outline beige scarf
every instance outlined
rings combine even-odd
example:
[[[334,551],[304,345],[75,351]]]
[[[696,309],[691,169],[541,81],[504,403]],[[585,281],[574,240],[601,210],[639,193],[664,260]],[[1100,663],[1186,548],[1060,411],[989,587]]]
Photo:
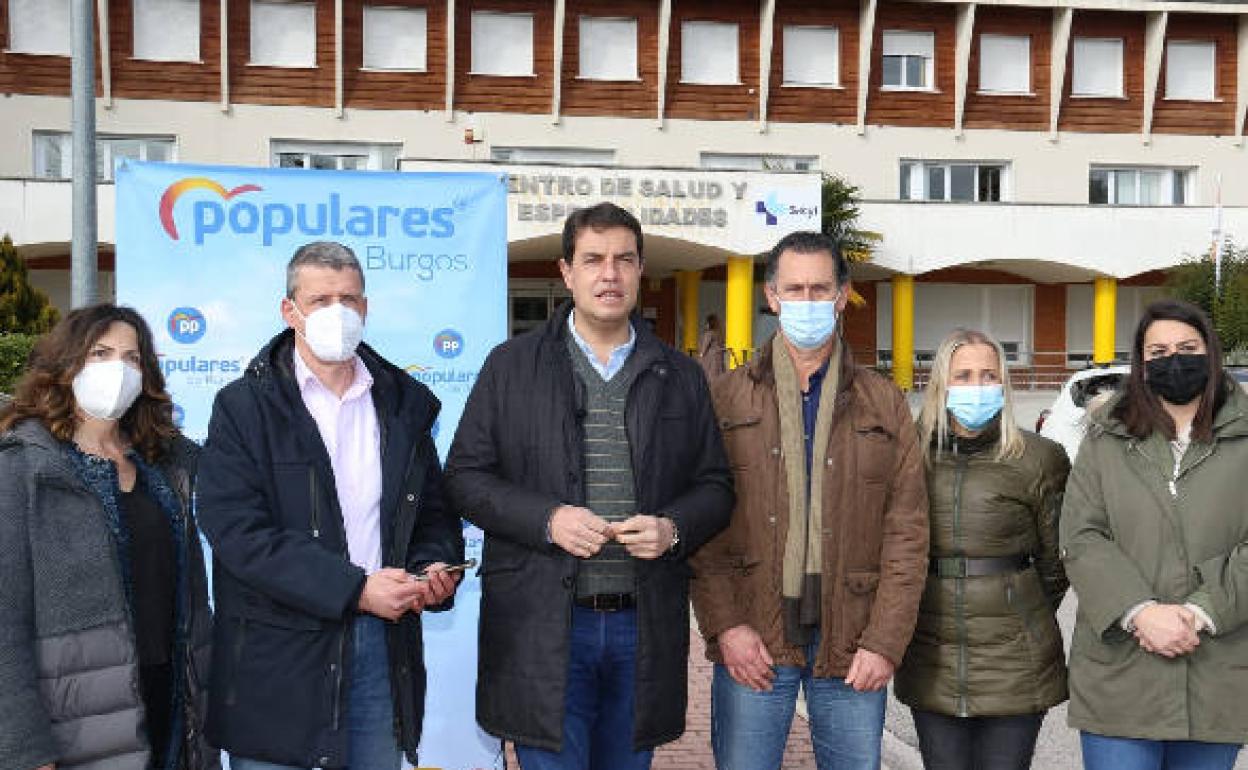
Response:
[[[839,344],[834,347],[821,388],[819,407],[814,434],[810,476],[808,480],[805,462],[804,429],[801,405],[802,397],[795,366],[785,341],[777,334],[772,343],[774,373],[779,409],[782,459],[785,470],[789,503],[788,529],[784,549],[782,595],[785,601],[786,633],[791,644],[805,643],[819,620],[819,590],[822,566],[822,493],[828,441],[839,383],[841,348]]]

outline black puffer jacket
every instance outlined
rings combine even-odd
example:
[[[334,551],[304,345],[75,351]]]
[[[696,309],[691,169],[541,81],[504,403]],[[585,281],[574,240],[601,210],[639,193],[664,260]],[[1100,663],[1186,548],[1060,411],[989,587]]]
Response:
[[[26,770],[52,762],[59,769],[147,770],[149,752],[139,691],[137,655],[115,543],[99,496],[85,483],[71,463],[63,446],[37,420],[24,420],[0,438],[0,768]],[[185,695],[180,766],[192,770],[219,768],[219,753],[204,742],[203,722],[212,626],[202,552],[189,505],[198,446],[179,436],[158,468],[169,488],[178,495],[184,533],[180,562],[186,565],[186,593],[178,600],[186,610],[176,639]]]
[[[273,339],[250,364],[245,375],[218,393],[200,466],[199,518],[214,549],[214,588],[217,612],[208,736],[223,748],[244,757],[297,766],[342,767],[348,760],[347,718],[352,628],[366,574],[347,557],[347,542],[330,460],[316,424],[303,401],[293,374],[293,334],[289,329]],[[430,562],[460,563],[464,547],[461,523],[442,502],[440,467],[429,432],[440,405],[429,390],[362,344],[358,353],[374,379],[372,395],[381,434],[381,540],[384,565],[417,572]],[[424,704],[425,680],[420,615],[409,613],[386,628],[398,743],[416,764]]]
[[[557,749],[561,744],[571,611],[578,560],[546,540],[546,524],[554,507],[585,502],[582,449],[585,394],[573,371],[566,340],[570,304],[565,304],[547,325],[500,345],[487,359],[465,409],[447,463],[447,490],[458,511],[485,531],[476,714],[480,725],[490,733],[530,746]],[[638,373],[629,393],[626,408],[639,512],[671,517],[681,538],[676,552],[652,561],[638,561],[637,592],[638,632],[634,745],[643,750],[677,738],[684,730],[689,629],[689,555],[729,523],[733,501],[731,477],[703,373],[691,359],[666,346],[636,318]]]

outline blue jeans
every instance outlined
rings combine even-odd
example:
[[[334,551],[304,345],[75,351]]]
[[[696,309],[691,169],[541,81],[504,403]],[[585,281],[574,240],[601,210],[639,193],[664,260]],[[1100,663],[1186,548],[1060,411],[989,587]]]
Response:
[[[887,688],[863,693],[855,691],[840,678],[816,678],[809,661],[814,661],[818,640],[807,648],[807,666],[775,666],[772,690],[757,692],[736,682],[723,665],[715,664],[712,685],[712,745],[718,770],[778,770],[781,765],[800,687],[805,690],[813,748],[818,770],[870,770],[880,766]]]
[[[1107,736],[1081,731],[1080,736],[1083,760],[1086,770],[1232,770],[1242,746],[1231,744],[1173,740],[1150,740]]]
[[[635,658],[637,639],[636,611],[603,612],[574,606],[573,613],[561,751],[556,752],[517,744],[516,753],[523,770],[649,770],[653,752],[633,750],[635,677]]]
[[[355,618],[353,633],[353,653],[350,688],[347,696],[345,712],[349,737],[349,770],[399,770],[402,756],[395,734],[388,659],[385,637],[386,621],[376,616],[362,614]],[[281,765],[240,757],[230,756],[230,770],[305,770],[297,766]],[[278,720],[282,715],[273,715]]]

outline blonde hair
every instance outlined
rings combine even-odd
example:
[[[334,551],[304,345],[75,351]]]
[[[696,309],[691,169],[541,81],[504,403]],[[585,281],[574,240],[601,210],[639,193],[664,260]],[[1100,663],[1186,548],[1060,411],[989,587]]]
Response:
[[[950,428],[946,406],[952,359],[957,350],[966,345],[988,345],[996,352],[998,371],[1004,394],[1004,403],[999,417],[1000,435],[995,457],[997,461],[1017,458],[1023,454],[1025,445],[1022,433],[1014,418],[1011,386],[1005,355],[1000,343],[984,332],[962,328],[954,330],[944,339],[936,350],[922,408],[918,418],[920,439],[925,462],[929,464],[948,448]]]

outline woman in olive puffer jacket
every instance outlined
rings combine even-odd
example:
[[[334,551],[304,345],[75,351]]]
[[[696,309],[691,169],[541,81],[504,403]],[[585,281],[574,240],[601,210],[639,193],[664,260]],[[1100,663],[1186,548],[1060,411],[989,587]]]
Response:
[[[1028,768],[1045,711],[1067,698],[1063,648],[1055,614],[1068,585],[1058,553],[1058,515],[1070,465],[1060,445],[1019,429],[1013,419],[1003,352],[998,343],[979,331],[955,330],[937,350],[919,426],[927,458],[931,537],[929,575],[922,600],[916,631],[896,678],[896,694],[913,712],[925,766],[930,770]]]

